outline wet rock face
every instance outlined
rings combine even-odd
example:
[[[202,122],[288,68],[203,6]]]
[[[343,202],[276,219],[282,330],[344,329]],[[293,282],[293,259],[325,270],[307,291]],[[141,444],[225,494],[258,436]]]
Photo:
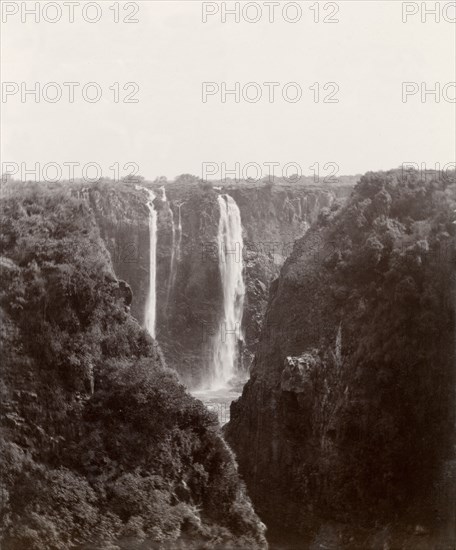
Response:
[[[193,387],[203,380],[212,360],[212,339],[217,332],[222,313],[222,291],[218,263],[217,234],[219,219],[218,194],[211,186],[184,181],[166,184],[166,203],[160,189],[161,183],[153,186],[156,197],[154,204],[158,213],[157,272],[157,304],[156,333],[168,365],[175,368],[185,382]],[[242,331],[245,343],[241,351],[243,368],[248,371],[257,346],[268,298],[270,282],[277,277],[285,259],[291,252],[294,241],[302,236],[323,209],[329,207],[338,196],[346,196],[350,188],[333,190],[322,187],[240,186],[222,189],[233,197],[240,209],[243,229],[244,248],[242,252],[246,290]],[[149,216],[144,194],[133,185],[92,189],[87,198],[96,215],[101,234],[111,255],[116,275],[127,282],[132,291],[131,312],[142,324],[149,285]],[[182,234],[178,230],[179,210],[181,216]]]
[[[134,187],[118,187],[107,186],[96,189],[91,189],[86,199],[94,212],[101,236],[110,254],[116,276],[127,284],[131,291],[131,297],[127,299],[134,317],[142,323],[144,318],[144,307],[148,291],[149,237],[148,210],[143,195],[135,191]]]

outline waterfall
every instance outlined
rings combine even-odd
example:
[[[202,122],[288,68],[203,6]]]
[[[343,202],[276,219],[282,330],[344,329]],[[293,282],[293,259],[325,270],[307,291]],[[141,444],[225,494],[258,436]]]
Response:
[[[147,188],[141,187],[147,193],[148,197],[147,205],[149,210],[149,236],[150,240],[149,253],[149,289],[146,303],[145,314],[145,326],[150,335],[155,339],[156,306],[156,256],[157,234],[157,213],[154,207],[154,200],[156,197],[153,191]]]
[[[177,256],[177,261],[179,262],[181,258],[181,253],[182,231],[182,226],[181,209],[184,203],[181,203],[177,205],[178,209],[178,235],[176,248]]]
[[[218,197],[218,202],[220,209],[220,216],[218,232],[219,267],[223,291],[223,321],[214,342],[213,367],[213,375],[211,383],[213,389],[226,387],[229,381],[235,376],[238,356],[238,342],[242,340],[241,327],[245,289],[242,272],[243,271],[242,254],[243,243],[240,211],[235,201],[231,196],[225,194]]]

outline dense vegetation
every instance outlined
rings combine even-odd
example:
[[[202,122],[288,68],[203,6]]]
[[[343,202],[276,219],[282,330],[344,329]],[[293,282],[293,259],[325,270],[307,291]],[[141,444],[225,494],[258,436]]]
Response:
[[[1,546],[6,550],[56,550],[72,548],[263,548],[265,530],[255,515],[238,475],[233,455],[221,437],[216,419],[200,402],[190,397],[163,363],[160,350],[127,311],[132,296],[127,284],[116,279],[90,209],[64,189],[29,185],[3,199],[1,229],[1,305],[2,367],[0,386],[2,422],[1,452]]]
[[[346,342],[344,383],[349,385],[351,398],[341,405],[337,420],[340,446],[345,450],[344,465],[347,477],[341,484],[340,504],[357,493],[356,485],[369,487],[369,500],[387,510],[393,504],[396,509],[409,507],[411,497],[423,496],[431,489],[442,460],[451,458],[454,452],[456,383],[455,374],[455,274],[456,270],[455,235],[456,186],[454,179],[432,172],[421,178],[417,172],[406,173],[392,172],[387,174],[370,173],[363,177],[347,207],[332,222],[328,238],[334,249],[324,260],[326,269],[332,273],[331,290],[336,300]]]
[[[456,459],[455,284],[456,186],[453,174],[389,171],[364,175],[343,208],[335,204],[321,213],[317,224],[298,242],[273,286],[260,345],[251,378],[240,400],[233,405],[227,439],[235,450],[257,511],[268,524],[282,533],[284,524],[294,531],[308,533],[326,521],[365,526],[424,523],[428,529],[436,529],[447,520],[452,507],[441,488],[444,463]],[[349,548],[371,548],[368,544],[356,538]],[[247,441],[253,437],[255,444],[248,448]]]

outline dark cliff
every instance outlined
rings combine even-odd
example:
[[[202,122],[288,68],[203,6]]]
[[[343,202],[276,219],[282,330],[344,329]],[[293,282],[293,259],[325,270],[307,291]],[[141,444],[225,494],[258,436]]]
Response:
[[[416,174],[368,173],[362,178],[345,207],[323,212],[314,226],[296,244],[271,290],[265,321],[251,375],[241,397],[231,405],[231,420],[226,429],[226,437],[235,451],[257,511],[273,533],[295,533],[318,549],[320,543],[332,548],[431,548],[447,522],[454,527],[455,480],[442,493],[442,471],[456,459],[455,437],[455,230],[456,184],[437,174],[427,174],[424,182]]]

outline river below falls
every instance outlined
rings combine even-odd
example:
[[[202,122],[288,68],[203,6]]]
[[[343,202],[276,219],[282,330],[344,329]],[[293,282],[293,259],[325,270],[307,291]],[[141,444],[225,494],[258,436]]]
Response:
[[[220,424],[222,426],[228,422],[230,418],[230,403],[240,397],[242,388],[233,388],[229,387],[215,390],[190,390],[191,395],[200,400],[205,404],[208,409],[216,413]]]

